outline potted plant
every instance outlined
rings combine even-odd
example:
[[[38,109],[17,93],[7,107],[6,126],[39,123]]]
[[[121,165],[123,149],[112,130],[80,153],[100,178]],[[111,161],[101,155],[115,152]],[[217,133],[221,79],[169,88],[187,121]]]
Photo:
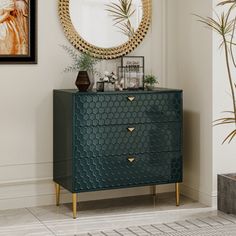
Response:
[[[154,88],[154,86],[157,82],[158,84],[157,77],[153,75],[146,75],[144,79],[144,83],[146,87],[148,90],[153,90]]]
[[[94,84],[94,74],[97,73],[95,66],[99,61],[100,60],[94,58],[88,54],[83,53],[79,52],[73,48],[66,46],[62,45],[62,47],[69,55],[72,59],[73,61],[72,65],[69,66],[64,69],[64,72],[68,72],[77,71],[78,73],[77,79],[75,83],[80,92],[86,92],[88,89],[91,90]]]
[[[233,129],[224,139],[222,144],[226,143],[226,142],[230,143],[236,136],[236,98],[235,94],[236,90],[236,84],[232,77],[233,73],[235,74],[236,65],[235,50],[236,43],[235,42],[236,21],[235,14],[236,4],[236,0],[221,0],[217,5],[217,7],[222,7],[222,13],[215,18],[208,17],[206,18],[199,16],[199,21],[203,23],[214,31],[219,34],[222,40],[219,48],[223,48],[228,77],[228,82],[230,86],[230,90],[232,102],[232,110],[225,113],[226,114],[223,118],[217,119],[214,123],[215,126],[222,125],[232,125]],[[232,214],[236,214],[236,204],[234,203],[236,198],[236,174],[223,174],[218,176],[218,209],[224,212]]]

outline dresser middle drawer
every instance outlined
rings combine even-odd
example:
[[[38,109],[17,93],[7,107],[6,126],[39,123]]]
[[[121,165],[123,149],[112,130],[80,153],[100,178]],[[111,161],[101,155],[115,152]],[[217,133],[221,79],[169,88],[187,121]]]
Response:
[[[80,157],[103,156],[108,156],[125,155],[137,153],[157,152],[174,151],[181,151],[181,136],[182,132],[181,127],[181,123],[177,122],[171,123],[155,123],[149,124],[127,125],[104,126],[78,127],[75,128],[74,141],[74,145],[76,154]]]

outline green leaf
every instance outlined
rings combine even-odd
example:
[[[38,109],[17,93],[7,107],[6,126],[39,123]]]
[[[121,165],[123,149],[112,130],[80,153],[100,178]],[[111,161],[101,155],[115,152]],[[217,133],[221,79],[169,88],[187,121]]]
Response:
[[[81,71],[87,71],[96,72],[95,67],[95,65],[101,60],[93,58],[90,54],[80,53],[74,48],[63,45],[61,47],[65,50],[72,59],[73,61],[72,65],[70,65],[64,69],[64,72]]]
[[[236,21],[235,13],[234,11],[236,7],[236,0],[222,0],[216,5],[223,6],[227,4],[230,6],[228,7],[224,7],[220,15],[216,14],[216,19],[209,17],[203,18],[205,17],[198,16],[200,22],[204,23],[207,27],[211,27],[210,28],[221,36],[222,36],[222,40],[219,46],[220,49],[223,45],[225,56],[225,60],[227,69],[228,79],[231,91],[233,111],[225,111],[234,117],[225,117],[214,121],[214,126],[223,125],[236,125],[236,98],[235,94],[236,88],[233,78],[232,63],[236,69],[236,61],[234,56],[233,47],[236,46],[236,43],[233,41],[235,33]],[[229,143],[235,138],[236,134],[236,130],[234,130],[224,139],[223,144],[227,141]]]
[[[129,38],[133,36],[135,32],[135,31],[131,24],[130,19],[132,16],[136,11],[136,9],[132,10],[132,0],[119,0],[119,4],[113,2],[104,6],[108,7],[106,9],[106,11],[112,14],[110,15],[115,23],[113,25],[118,28],[121,32],[121,33],[125,35]]]
[[[230,143],[235,136],[236,134],[236,130],[233,130],[224,140],[222,143],[223,144],[228,140],[229,140],[228,143]]]
[[[221,0],[220,3],[216,4],[219,6],[222,6],[226,4],[232,4],[236,3],[236,0]]]

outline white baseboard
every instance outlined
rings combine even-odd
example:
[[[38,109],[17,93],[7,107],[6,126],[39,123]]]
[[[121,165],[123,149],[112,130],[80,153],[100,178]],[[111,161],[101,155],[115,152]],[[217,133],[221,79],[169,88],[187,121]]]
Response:
[[[0,210],[13,209],[29,207],[34,207],[46,205],[51,205],[55,204],[55,187],[52,179],[30,179],[24,180],[5,182],[0,182]],[[125,197],[132,196],[137,196],[150,194],[151,190],[150,187],[140,187],[136,188],[133,188],[114,190],[101,191],[88,193],[83,193],[79,194],[79,201],[88,201],[105,199]],[[174,185],[165,185],[157,186],[157,193],[172,192],[174,191]],[[67,203],[71,202],[71,194],[63,188],[61,194],[61,203]]]
[[[29,180],[30,181],[36,179],[47,179],[51,177],[52,176],[53,164],[52,162],[44,162],[40,163],[28,163],[10,164],[0,165],[0,186],[3,184],[11,182],[13,183],[16,182],[24,182]]]
[[[28,207],[34,207],[46,205],[51,205],[55,204],[55,199],[54,184],[51,178],[44,179],[31,179],[14,181],[2,182],[0,184],[0,210],[10,209],[14,209]],[[116,198],[126,197],[133,196],[138,196],[150,194],[151,191],[150,187],[140,187],[136,188],[132,188],[114,190],[100,191],[88,193],[83,193],[79,194],[79,202],[88,201]],[[215,192],[211,194],[201,192],[191,187],[181,184],[181,194],[200,202],[205,205],[213,207],[216,207],[217,203],[217,193]],[[164,185],[157,186],[157,193],[172,192],[174,191],[174,184]],[[71,193],[62,188],[61,195],[61,203],[67,203],[71,202]]]
[[[191,187],[187,186],[183,184],[181,186],[181,193],[186,196],[199,202],[207,206],[214,207],[218,206],[217,205],[217,194],[218,193],[214,192],[210,194],[203,192],[202,192]]]

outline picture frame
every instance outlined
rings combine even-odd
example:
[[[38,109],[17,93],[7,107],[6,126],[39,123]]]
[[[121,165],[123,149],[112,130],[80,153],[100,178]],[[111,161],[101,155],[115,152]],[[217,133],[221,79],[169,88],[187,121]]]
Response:
[[[144,78],[143,72],[139,70],[135,71],[130,71],[126,69],[125,72],[125,81],[126,89],[129,90],[135,90],[144,89],[143,80],[143,76]]]
[[[14,25],[14,29],[10,33],[1,31],[1,26],[0,29],[0,35],[3,34],[3,36],[0,40],[0,64],[37,64],[37,0],[17,0],[18,3],[14,4],[13,0],[8,0],[10,1],[6,3],[6,7],[8,7],[9,16],[4,23],[5,25],[9,24]],[[16,5],[20,3],[22,5]]]
[[[128,89],[126,88],[125,79],[125,68],[121,66],[118,66],[117,69],[117,74],[119,82],[122,82],[123,80],[123,89]]]
[[[144,56],[123,56],[121,60],[121,67],[124,68],[124,69],[126,89],[130,90],[135,89],[140,89],[144,90],[144,79],[145,63]],[[137,85],[139,85],[139,88],[137,88]]]

